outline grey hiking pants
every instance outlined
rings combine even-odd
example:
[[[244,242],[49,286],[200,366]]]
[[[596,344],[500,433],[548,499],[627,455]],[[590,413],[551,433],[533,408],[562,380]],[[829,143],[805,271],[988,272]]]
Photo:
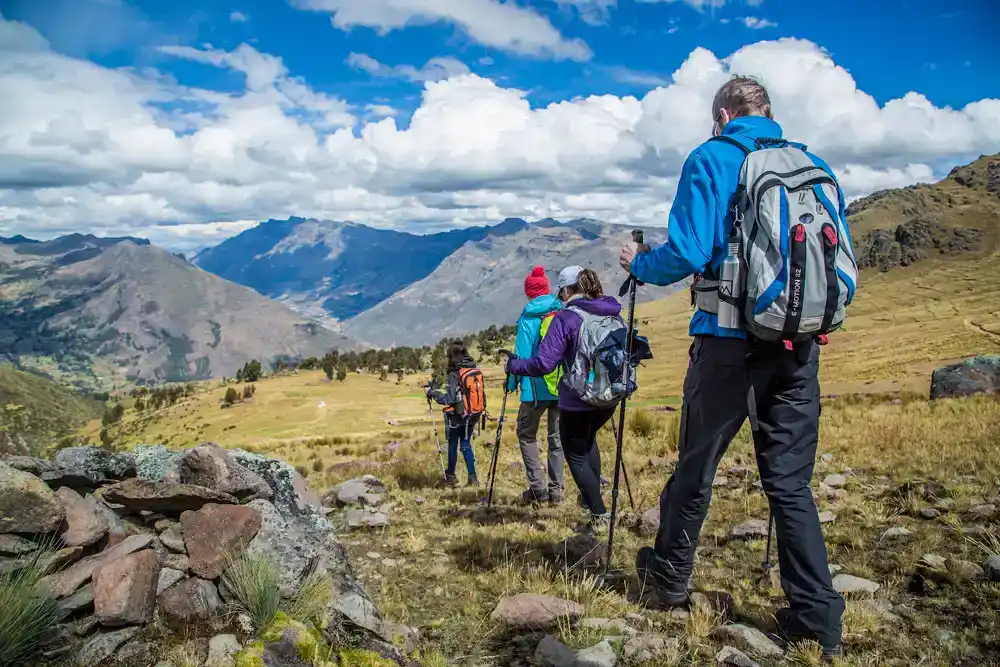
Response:
[[[516,431],[528,481],[529,487],[537,498],[547,498],[551,495],[561,496],[564,490],[565,478],[564,468],[565,460],[560,438],[558,401],[521,402],[518,413]],[[541,459],[541,447],[537,437],[542,417],[546,412],[548,416],[547,425],[547,475]]]
[[[696,338],[691,346],[689,367],[684,383],[678,465],[660,495],[661,518],[655,548],[664,576],[674,586],[683,587],[691,575],[697,543],[712,495],[712,484],[719,462],[748,416],[749,381],[752,385],[758,427],[753,436],[761,482],[775,520],[781,583],[793,613],[806,631],[826,647],[841,643],[844,599],[833,589],[824,538],[810,486],[817,451],[820,404],[818,373],[820,347],[812,342],[799,344],[790,352],[781,345],[705,336]]]

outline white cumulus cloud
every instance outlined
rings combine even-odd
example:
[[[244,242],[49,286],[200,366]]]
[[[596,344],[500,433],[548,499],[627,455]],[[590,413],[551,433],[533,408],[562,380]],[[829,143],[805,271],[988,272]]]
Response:
[[[415,82],[436,81],[467,73],[470,69],[458,59],[451,57],[438,57],[432,58],[423,66],[419,68],[407,64],[392,66],[384,64],[367,54],[355,53],[350,53],[345,61],[350,66],[378,77],[391,77],[408,79]]]
[[[244,23],[248,21],[248,16],[244,13],[240,11],[232,11],[229,16],[230,21],[234,23]]]
[[[494,222],[505,217],[592,217],[626,224],[664,225],[685,155],[710,135],[712,94],[733,73],[754,74],[769,87],[775,115],[789,137],[803,142],[830,162],[851,198],[882,188],[932,180],[954,164],[1000,149],[1000,99],[982,99],[961,108],[938,107],[917,91],[880,104],[822,49],[805,40],[786,39],[754,43],[727,55],[697,47],[669,77],[648,81],[642,95],[593,95],[533,106],[528,93],[466,71],[426,79],[413,116],[399,113],[386,99],[345,100],[316,89],[290,71],[282,59],[244,44],[231,50],[162,46],[162,54],[240,73],[245,81],[241,89],[226,92],[184,86],[158,70],[108,67],[57,53],[29,26],[0,18],[0,159],[0,235],[50,236],[73,231],[144,236],[175,249],[192,249],[244,228],[251,221],[293,215],[360,222],[419,231]],[[373,61],[366,64],[407,79],[417,73]]]
[[[494,0],[292,0],[294,6],[303,9],[330,13],[332,26],[343,31],[357,26],[366,26],[377,30],[383,34],[409,26],[445,23],[456,26],[471,39],[481,44],[521,55],[583,61],[592,58],[592,52],[583,40],[564,37],[544,15],[517,3]]]

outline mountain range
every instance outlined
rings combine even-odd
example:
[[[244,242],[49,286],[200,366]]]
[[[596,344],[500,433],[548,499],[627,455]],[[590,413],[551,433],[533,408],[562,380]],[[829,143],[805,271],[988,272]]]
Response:
[[[544,265],[554,290],[557,272],[571,263],[594,268],[604,282],[606,293],[614,294],[624,275],[616,261],[617,250],[628,237],[628,228],[585,219],[567,221],[507,219],[496,225],[423,235],[373,228],[357,223],[293,218],[267,221],[200,253],[189,261],[135,237],[101,238],[77,233],[41,242],[18,235],[0,240],[0,358],[53,375],[108,389],[130,381],[185,381],[232,374],[247,360],[320,355],[333,348],[433,344],[445,336],[476,332],[493,324],[514,323],[524,303],[523,280],[534,265]],[[1000,154],[956,168],[940,182],[877,192],[851,203],[847,210],[859,265],[884,270],[929,258],[995,249],[1000,235]],[[663,288],[644,285],[637,296],[640,302],[662,297],[684,284]],[[648,228],[645,239],[654,245],[665,241],[665,228]]]
[[[554,287],[558,271],[571,264],[594,268],[609,283],[605,290],[611,294],[626,276],[617,265],[616,252],[629,236],[629,228],[583,219],[560,222],[548,218],[533,223],[511,217],[492,227],[477,227],[425,235],[372,228],[354,223],[292,218],[284,221],[270,220],[198,254],[193,260],[199,267],[253,288],[364,343],[380,346],[434,344],[444,336],[475,332],[491,324],[514,323],[524,304],[523,280],[534,265],[543,264]],[[639,302],[669,294],[670,288],[643,287],[637,297]],[[666,239],[663,227],[646,230],[647,240],[656,244]]]
[[[0,354],[15,363],[69,379],[85,387],[115,387],[131,382],[187,381],[234,374],[248,359],[270,359],[278,355],[299,356],[321,355],[332,348],[350,349],[355,346],[344,337],[249,289],[201,270],[185,260],[143,240],[128,238],[104,238],[75,234],[44,242],[14,237],[0,242]]]

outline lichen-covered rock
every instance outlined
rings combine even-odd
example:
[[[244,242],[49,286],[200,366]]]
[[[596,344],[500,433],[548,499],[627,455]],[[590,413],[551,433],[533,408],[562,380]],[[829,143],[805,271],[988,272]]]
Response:
[[[169,450],[164,445],[139,445],[132,451],[136,466],[136,476],[140,479],[148,481],[163,481],[176,483],[180,481],[178,466],[180,454]]]
[[[35,457],[27,456],[7,456],[2,458],[2,462],[16,469],[38,476],[45,472],[58,470],[59,466],[47,460]]]
[[[759,538],[763,538],[767,536],[768,530],[767,520],[751,519],[735,527],[731,532],[731,536],[736,539]]]
[[[89,640],[77,654],[76,667],[96,667],[113,655],[118,648],[131,639],[140,631],[136,626],[115,631],[96,635]]]
[[[231,454],[215,443],[203,443],[183,453],[177,463],[181,483],[201,486],[228,493],[242,500],[261,498],[267,499],[273,497],[273,492],[266,482],[258,475],[237,462]]]
[[[170,550],[179,554],[187,554],[187,549],[184,537],[183,529],[180,523],[174,523],[159,535],[159,539],[162,544]]]
[[[42,472],[39,476],[50,488],[55,489],[66,487],[74,489],[92,489],[108,481],[103,475],[93,475],[78,471],[70,471],[62,469],[56,469],[58,470]]]
[[[134,456],[130,453],[115,453],[93,446],[65,448],[58,451],[54,458],[54,462],[62,469],[73,472],[81,472],[87,475],[115,479],[134,476],[136,470]]]
[[[208,657],[204,667],[235,667],[236,663],[235,656],[239,653],[241,646],[236,636],[229,634],[218,635],[210,639]]]
[[[87,585],[69,596],[59,601],[57,607],[57,619],[61,621],[79,612],[92,607],[94,602],[93,589],[92,585]]]
[[[145,510],[157,512],[179,513],[186,511],[196,511],[206,504],[211,503],[238,504],[237,499],[231,495],[200,486],[162,482],[151,482],[139,479],[131,479],[106,487],[103,491],[103,497],[108,501],[123,505],[134,511]]]
[[[281,583],[281,592],[284,597],[291,597],[297,591],[305,571],[314,557],[326,549],[332,538],[329,525],[324,518],[323,522],[311,521],[306,517],[285,517],[268,500],[254,500],[245,506],[258,511],[261,517],[261,527],[247,548],[249,553],[260,554],[268,558],[278,571]]]
[[[186,572],[165,566],[161,568],[158,578],[156,589],[156,595],[158,595],[167,589],[173,586],[187,577]]]
[[[736,644],[738,647],[766,657],[775,657],[780,656],[784,653],[779,646],[758,629],[740,624],[723,625],[716,630],[716,635],[725,642]]]
[[[11,555],[16,556],[30,553],[38,550],[39,546],[35,543],[29,540],[19,536],[11,534],[0,534],[0,554]]]
[[[930,399],[953,398],[967,396],[983,393],[1000,393],[1000,356],[980,355],[958,363],[937,369],[932,373]]]
[[[160,563],[154,550],[146,549],[122,557],[103,566],[95,572],[93,584],[95,615],[103,626],[116,626],[145,624],[152,618],[160,569]]]
[[[157,599],[158,610],[164,620],[169,626],[182,629],[192,623],[206,621],[214,616],[221,603],[216,587],[212,582],[197,578],[192,578],[175,585],[160,593]]]
[[[260,476],[273,491],[271,502],[283,515],[290,516],[305,513],[321,513],[321,499],[312,491],[304,478],[290,465],[283,461],[272,459],[237,449],[229,451],[239,464]]]
[[[605,542],[597,539],[593,533],[583,532],[576,534],[557,544],[554,548],[556,560],[569,569],[585,569],[599,567],[607,556],[607,546]]]
[[[86,546],[96,543],[108,532],[108,522],[104,515],[97,510],[93,503],[88,502],[75,491],[68,487],[61,487],[55,493],[65,510],[64,530],[60,533],[60,537],[67,546]]]
[[[196,575],[205,579],[215,579],[222,575],[226,558],[237,554],[244,549],[256,535],[261,525],[261,513],[249,506],[207,504],[199,510],[184,512],[181,516],[181,524],[188,553],[191,571]]]
[[[127,644],[119,649],[115,656],[115,667],[151,667],[155,663],[157,658],[163,651],[154,643],[146,642]]]
[[[0,533],[51,533],[57,531],[65,516],[64,508],[50,488],[36,476],[19,470],[0,462]]]

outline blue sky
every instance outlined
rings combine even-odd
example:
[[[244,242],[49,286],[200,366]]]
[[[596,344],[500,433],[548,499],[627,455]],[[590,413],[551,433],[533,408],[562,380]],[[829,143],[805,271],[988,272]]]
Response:
[[[172,0],[135,0],[127,5],[113,0],[5,0],[1,5],[6,16],[33,24],[62,52],[91,58],[107,66],[150,65],[174,74],[182,82],[209,88],[232,88],[240,85],[238,75],[172,60],[154,51],[157,44],[209,44],[227,50],[247,41],[263,52],[280,55],[292,73],[307,79],[313,87],[359,100],[381,95],[402,108],[418,103],[419,88],[390,78],[375,78],[346,63],[350,53],[363,53],[389,65],[421,64],[434,57],[453,56],[468,64],[473,71],[526,90],[536,105],[585,94],[640,94],[648,88],[647,81],[668,80],[675,67],[698,45],[722,55],[762,39],[797,37],[816,42],[853,75],[859,86],[882,102],[917,88],[937,105],[958,107],[975,100],[1000,95],[1000,77],[994,74],[1000,51],[995,31],[1000,22],[1000,4],[987,0],[947,3],[924,0],[843,0],[833,3],[814,0],[774,0],[701,7],[682,2],[643,2],[623,0],[597,20],[572,6],[549,0],[521,0],[519,4],[546,17],[565,36],[584,40],[594,55],[586,62],[518,56],[477,43],[453,25],[442,22],[382,33],[362,26],[343,31],[332,28],[329,13],[300,10],[284,0]]]
[[[502,216],[584,215],[620,221],[663,222],[683,155],[704,138],[711,120],[703,118],[713,87],[737,70],[762,76],[772,91],[779,122],[828,153],[854,197],[875,189],[935,178],[968,156],[1000,150],[1000,78],[994,73],[1000,50],[991,29],[1000,23],[1000,4],[993,2],[729,0],[366,0],[0,0],[0,48],[10,55],[0,93],[38,94],[40,111],[0,119],[0,139],[45,135],[45,145],[65,151],[56,164],[54,150],[37,151],[38,140],[5,154],[16,173],[7,188],[0,177],[0,234],[15,227],[43,236],[73,230],[146,234],[178,248],[208,242],[265,217],[295,215],[347,218],[382,226],[434,229],[488,222]],[[68,81],[64,94],[37,75],[40,58]],[[286,195],[273,185],[277,173],[293,173]],[[107,139],[98,151],[79,147],[99,135]],[[37,178],[50,159],[56,177]]]

